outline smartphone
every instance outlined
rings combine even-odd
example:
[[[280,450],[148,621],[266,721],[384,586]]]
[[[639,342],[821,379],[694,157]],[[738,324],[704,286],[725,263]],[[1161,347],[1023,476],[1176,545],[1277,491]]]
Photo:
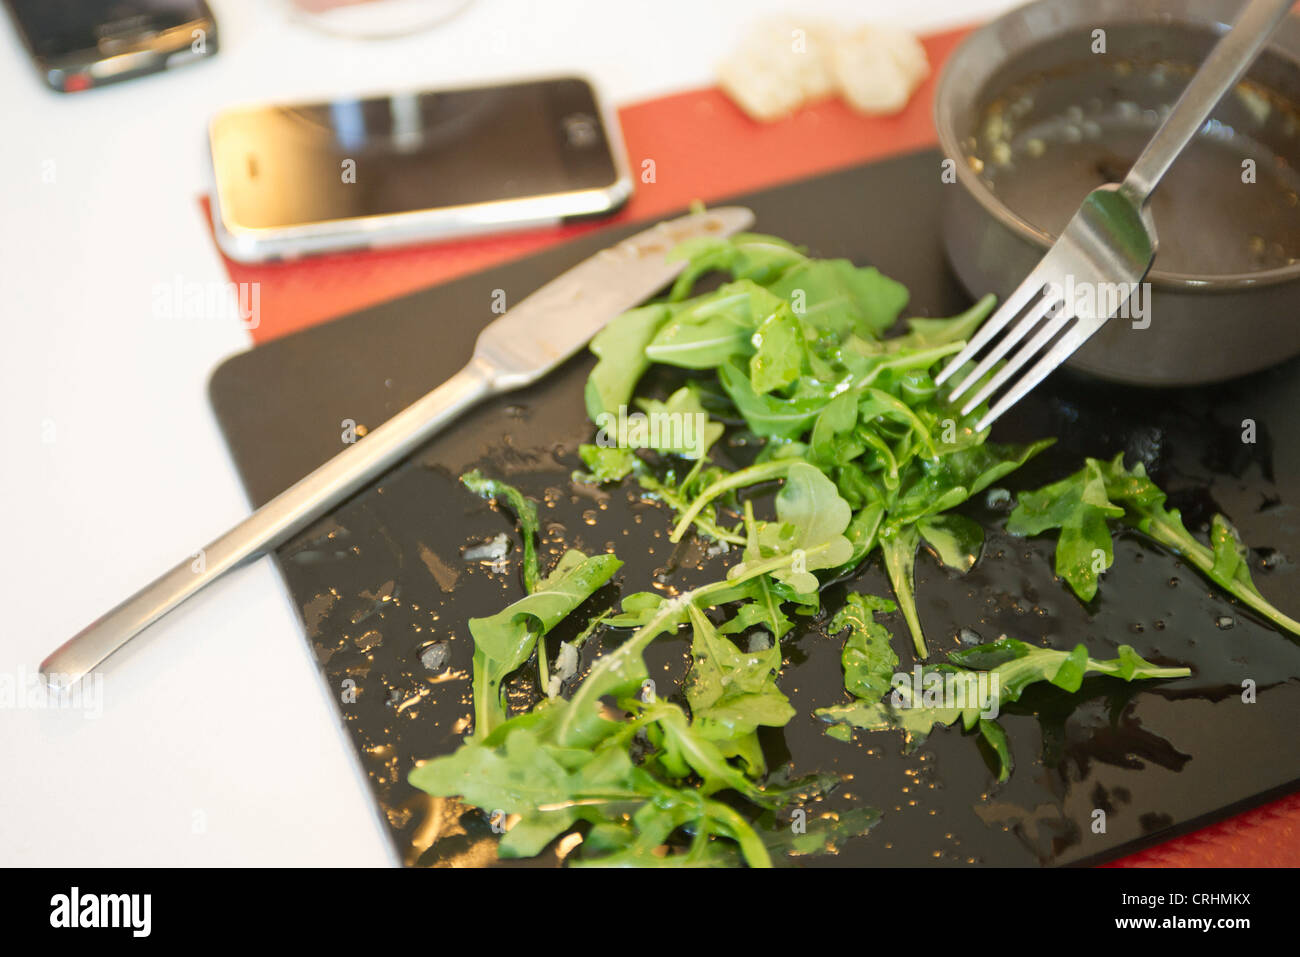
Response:
[[[56,91],[69,93],[165,70],[213,55],[217,50],[217,24],[204,0],[3,0],[23,41],[45,81]]]
[[[349,249],[362,249],[547,225],[611,213],[624,204],[633,190],[615,117],[604,109],[590,83],[574,76],[482,87],[408,93],[298,105],[261,106],[224,111],[211,121],[209,135],[214,187],[214,219],[219,245],[229,257],[243,261],[267,261]]]

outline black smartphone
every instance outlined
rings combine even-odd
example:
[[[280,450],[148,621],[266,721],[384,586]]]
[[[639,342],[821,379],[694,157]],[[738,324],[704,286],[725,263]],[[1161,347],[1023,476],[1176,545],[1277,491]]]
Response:
[[[400,93],[316,103],[247,106],[226,110],[212,120],[209,131],[214,178],[217,238],[224,251],[234,259],[258,261],[504,231],[613,213],[633,190],[615,115],[603,106],[591,84],[580,77],[558,77],[484,87]]]
[[[204,0],[3,0],[27,49],[48,85],[59,92],[78,92],[108,83],[154,73],[213,55],[217,49],[217,24]]]

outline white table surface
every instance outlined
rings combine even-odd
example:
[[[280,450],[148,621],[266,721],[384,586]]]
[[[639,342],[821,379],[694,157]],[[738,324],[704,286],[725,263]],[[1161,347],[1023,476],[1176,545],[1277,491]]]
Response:
[[[47,652],[134,590],[244,516],[249,508],[206,400],[208,372],[223,358],[250,345],[237,321],[155,318],[152,292],[158,283],[219,283],[227,279],[195,202],[205,188],[203,129],[210,114],[230,103],[446,85],[573,69],[588,73],[617,104],[707,83],[740,28],[767,12],[812,11],[847,23],[886,19],[922,31],[982,20],[1011,5],[1005,0],[795,2],[791,0],[477,0],[463,15],[425,34],[394,41],[358,42],[329,37],[290,21],[275,0],[211,0],[220,30],[220,53],[210,62],[76,96],[53,95],[39,82],[6,16],[0,17],[0,414],[4,432],[0,497],[0,865],[390,865],[395,859],[279,578],[268,559],[236,573],[165,619],[105,666],[98,709],[42,709],[5,702],[3,683],[21,684]]]

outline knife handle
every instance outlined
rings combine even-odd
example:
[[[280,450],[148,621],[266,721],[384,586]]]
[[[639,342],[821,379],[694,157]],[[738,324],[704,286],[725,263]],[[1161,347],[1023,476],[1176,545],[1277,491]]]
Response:
[[[70,687],[155,621],[231,570],[283,544],[326,512],[396,465],[469,408],[503,388],[491,365],[477,356],[458,373],[259,508],[220,537],[131,596],[64,643],[41,663],[40,671],[52,687]]]

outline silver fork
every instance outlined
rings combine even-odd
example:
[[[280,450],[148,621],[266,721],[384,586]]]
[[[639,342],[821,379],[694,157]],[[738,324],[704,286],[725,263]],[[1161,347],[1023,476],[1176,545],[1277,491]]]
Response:
[[[1157,249],[1157,235],[1147,204],[1158,183],[1219,102],[1244,74],[1296,0],[1252,0],[1206,59],[1121,184],[1106,184],[1091,192],[1041,262],[938,375],[935,383],[942,384],[992,342],[995,336],[1018,316],[1019,320],[953,388],[948,399],[953,402],[973,387],[979,386],[960,410],[966,416],[1006,384],[1013,383],[976,425],[980,430],[990,425],[1082,345],[1129,300],[1149,271]],[[1008,352],[1025,342],[989,381],[979,384]],[[1045,348],[1044,355],[1017,380],[1012,378]],[[1092,294],[1081,302],[1071,292],[1090,286]]]

